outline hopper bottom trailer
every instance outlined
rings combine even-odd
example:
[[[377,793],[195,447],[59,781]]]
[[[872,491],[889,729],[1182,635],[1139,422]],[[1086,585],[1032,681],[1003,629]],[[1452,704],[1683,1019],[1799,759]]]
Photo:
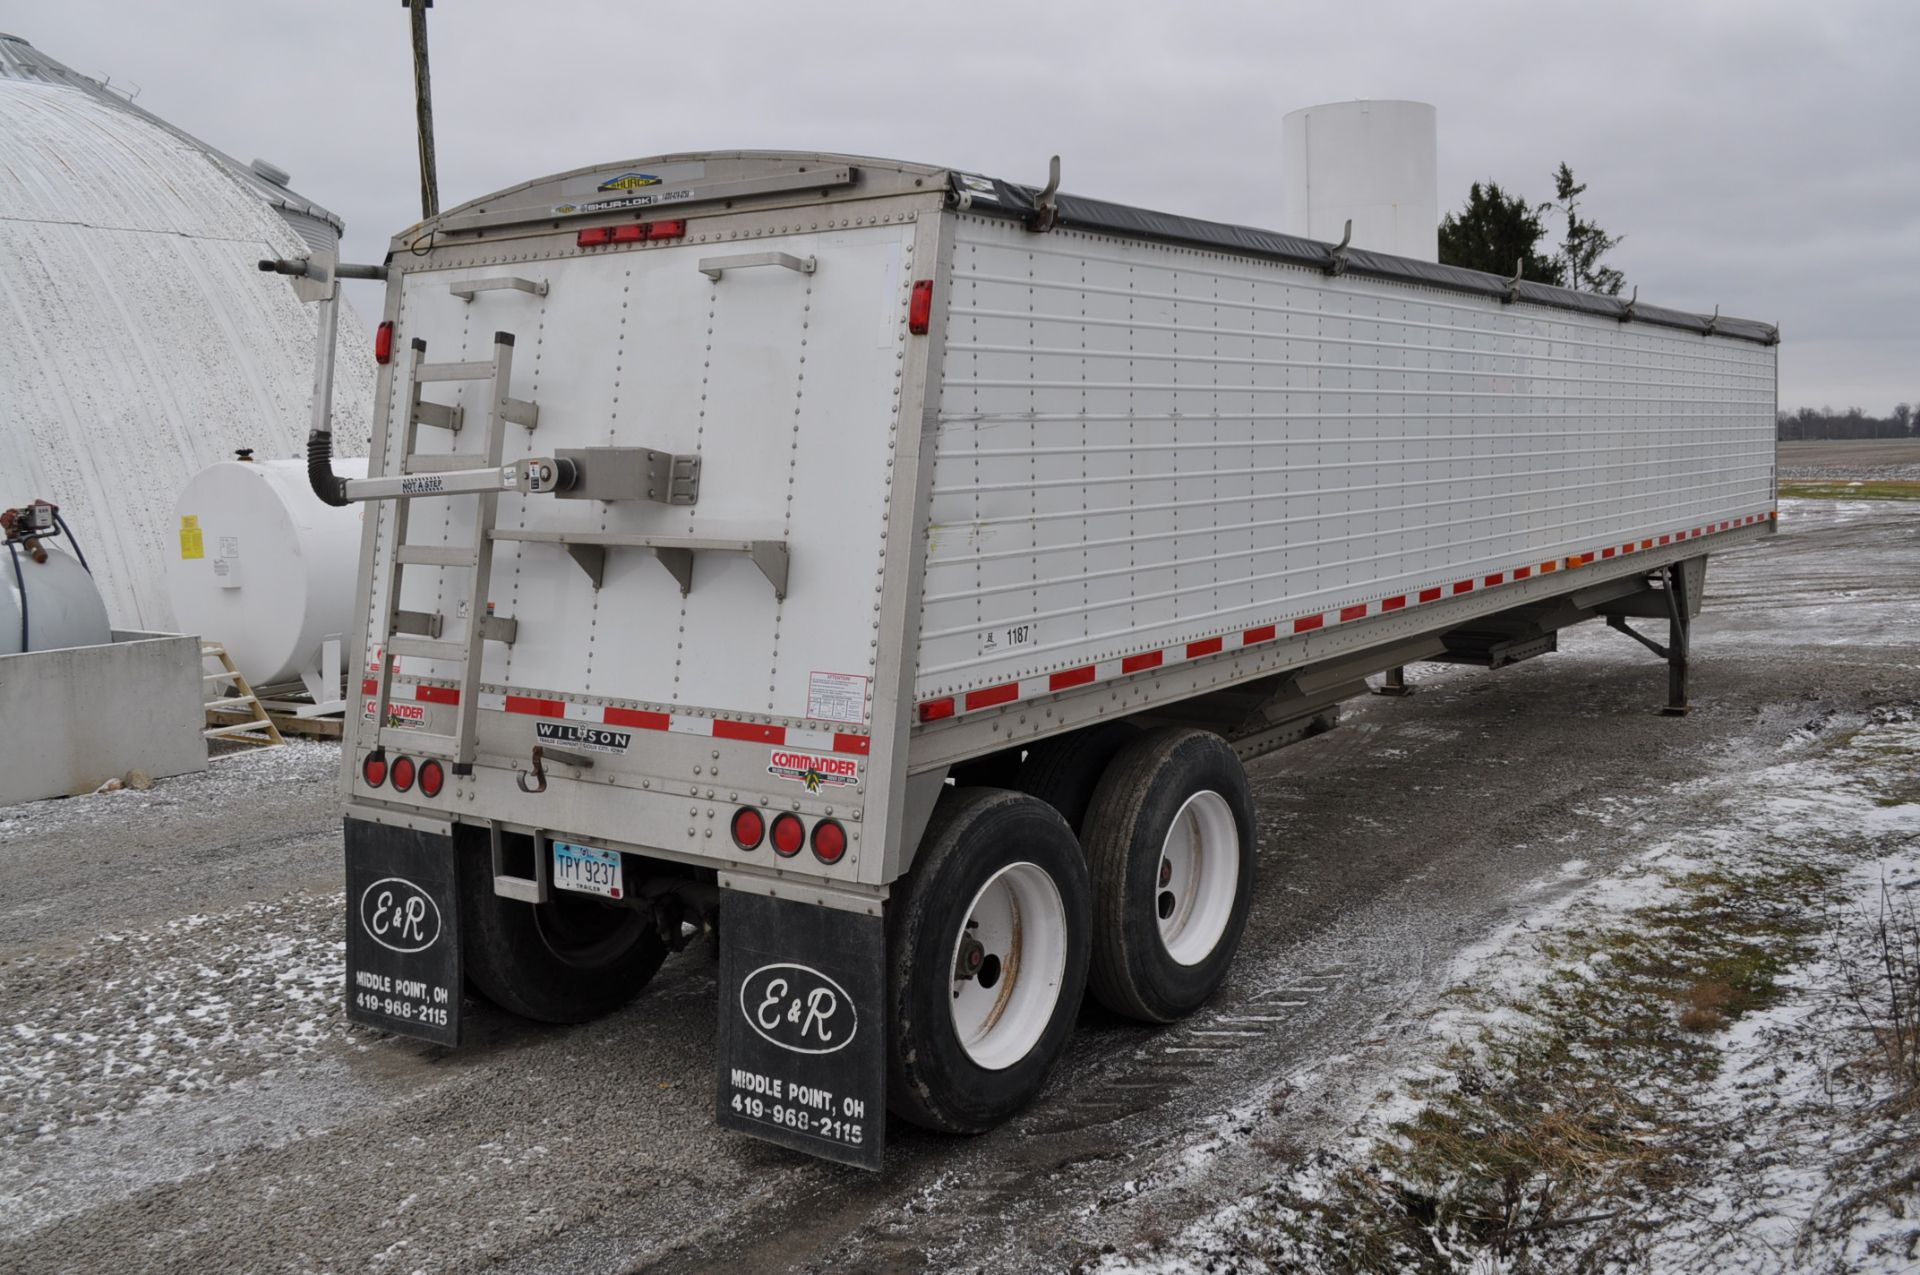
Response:
[[[1498,666],[1550,651],[1564,626],[1601,618],[1652,646],[1671,667],[1670,710],[1685,710],[1687,639],[1710,554],[1774,530],[1775,330],[1752,322],[1691,314],[1058,193],[930,166],[820,154],[720,152],[646,158],[534,180],[455,208],[397,237],[384,267],[272,262],[325,307],[309,476],[323,500],[366,503],[352,656],[364,679],[343,750],[349,1009],[357,1022],[457,1044],[465,987],[534,1020],[574,1022],[620,1006],[697,933],[718,933],[718,1117],[723,1125],[850,1164],[879,1166],[887,1111],[936,1130],[984,1131],[1034,1099],[1089,993],[1124,1016],[1166,1023],[1202,1005],[1226,977],[1248,917],[1257,824],[1243,762],[1327,728],[1340,701],[1416,659]],[[364,479],[331,472],[328,385],[337,277],[385,278],[372,458]]]

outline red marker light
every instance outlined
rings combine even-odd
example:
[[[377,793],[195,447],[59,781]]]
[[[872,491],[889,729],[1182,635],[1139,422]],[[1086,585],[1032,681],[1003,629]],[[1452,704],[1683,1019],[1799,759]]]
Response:
[[[374,345],[374,352],[377,364],[386,365],[391,362],[395,324],[391,321],[383,321],[377,326]]]
[[[405,793],[412,788],[416,775],[416,765],[411,758],[402,756],[393,760],[390,767],[392,786],[398,792]]]
[[[388,764],[384,756],[378,753],[371,753],[363,760],[362,773],[363,779],[369,787],[378,788],[385,782],[388,770]]]
[[[765,822],[759,811],[750,807],[742,807],[733,818],[731,828],[733,838],[737,846],[744,851],[749,851],[758,847],[765,835]]]
[[[576,241],[578,247],[602,246],[608,243],[612,240],[613,228],[609,227],[598,227],[579,230]]]
[[[442,765],[439,761],[430,759],[421,763],[418,773],[418,781],[421,792],[428,797],[437,797],[443,788],[445,775]]]
[[[826,864],[836,863],[844,856],[848,843],[846,833],[840,824],[832,820],[823,820],[815,826],[812,837],[812,849],[817,859]]]
[[[680,238],[685,236],[687,228],[687,220],[680,219],[650,223],[648,238],[655,240]]]
[[[612,228],[610,239],[615,243],[635,242],[647,238],[648,227],[643,224],[628,224]]]
[[[774,850],[782,857],[790,857],[798,853],[806,842],[805,831],[800,818],[790,813],[783,813],[774,820],[771,832],[771,838]]]
[[[925,335],[929,328],[933,296],[933,280],[918,280],[912,284],[909,317],[909,332],[915,335]]]

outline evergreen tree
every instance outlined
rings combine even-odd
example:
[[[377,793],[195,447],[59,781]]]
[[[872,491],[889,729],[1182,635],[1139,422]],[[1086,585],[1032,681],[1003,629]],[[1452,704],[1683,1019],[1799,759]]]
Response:
[[[1518,263],[1523,279],[1555,285],[1562,281],[1561,266],[1552,258],[1536,250],[1546,233],[1545,224],[1524,198],[1507,195],[1495,181],[1472,184],[1466,206],[1458,213],[1447,213],[1439,228],[1439,261],[1511,278]]]
[[[1575,290],[1614,296],[1621,292],[1624,282],[1623,272],[1601,264],[1605,254],[1625,238],[1609,236],[1597,225],[1578,216],[1578,198],[1588,187],[1576,182],[1569,166],[1563,161],[1554,175],[1556,200],[1540,205],[1539,213],[1557,215],[1564,221],[1566,229],[1558,264],[1562,283]]]

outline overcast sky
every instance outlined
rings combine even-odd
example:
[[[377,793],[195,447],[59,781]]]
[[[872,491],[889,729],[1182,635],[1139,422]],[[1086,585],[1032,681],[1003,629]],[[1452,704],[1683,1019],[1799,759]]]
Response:
[[[1300,106],[1359,97],[1420,99],[1438,107],[1441,208],[1458,207],[1475,177],[1545,200],[1562,159],[1590,186],[1584,211],[1625,242],[1610,257],[1647,301],[1782,323],[1781,405],[1859,405],[1878,415],[1920,392],[1920,2],[1509,3],[1061,2],[911,4],[441,0],[429,15],[442,206],[449,206],[533,176],[664,152],[733,146],[834,150],[940,163],[1038,183],[1050,153],[1061,152],[1068,191],[1195,215],[1277,227],[1281,116]],[[293,173],[295,188],[345,218],[349,259],[379,260],[391,235],[419,218],[407,20],[399,0],[0,1],[0,27],[83,72],[140,90],[139,104],[243,160],[263,156]]]

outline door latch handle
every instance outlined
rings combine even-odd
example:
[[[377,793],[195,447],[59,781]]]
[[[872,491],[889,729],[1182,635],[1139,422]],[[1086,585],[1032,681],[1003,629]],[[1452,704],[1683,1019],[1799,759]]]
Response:
[[[534,783],[529,785],[527,772],[516,771],[516,784],[521,792],[534,795],[545,792],[547,788],[547,775],[545,769],[545,761],[550,758],[557,763],[583,770],[591,769],[595,763],[592,758],[572,751],[548,748],[543,745],[536,745],[530,753],[531,773]]]

